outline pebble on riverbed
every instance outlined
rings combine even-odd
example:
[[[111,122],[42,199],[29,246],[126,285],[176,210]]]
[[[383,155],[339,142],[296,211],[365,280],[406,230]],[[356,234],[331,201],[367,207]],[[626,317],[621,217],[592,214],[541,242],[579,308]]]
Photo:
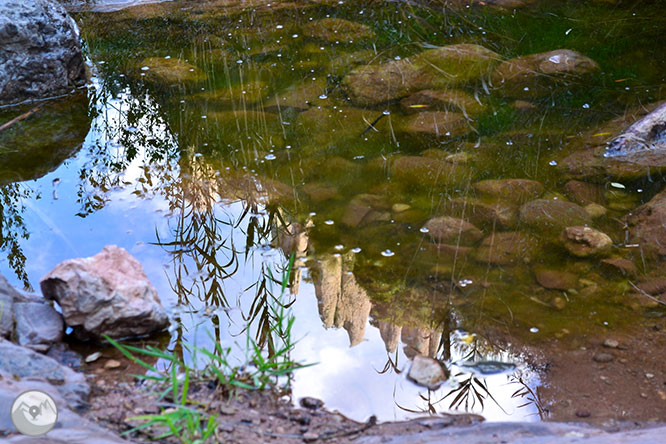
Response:
[[[598,255],[602,255],[609,252],[613,242],[609,236],[602,232],[586,226],[573,226],[565,228],[561,235],[561,240],[565,248],[573,255],[579,257],[586,257]]]

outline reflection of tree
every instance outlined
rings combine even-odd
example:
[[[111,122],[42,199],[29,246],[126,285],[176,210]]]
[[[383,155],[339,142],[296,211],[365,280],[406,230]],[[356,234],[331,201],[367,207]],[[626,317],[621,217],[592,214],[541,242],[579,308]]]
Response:
[[[178,166],[177,162],[180,152],[177,144],[172,136],[161,109],[146,92],[132,91],[132,86],[121,87],[111,79],[102,84],[95,95],[91,112],[94,118],[91,130],[96,135],[87,146],[86,161],[79,171],[80,182],[77,195],[81,208],[79,216],[84,217],[104,207],[108,200],[107,193],[131,185],[135,186],[134,194],[144,198],[152,191],[168,192],[175,179]],[[141,173],[134,183],[125,176],[133,162]]]
[[[31,288],[25,268],[26,258],[20,246],[20,239],[28,239],[29,235],[25,226],[22,214],[24,210],[21,200],[29,198],[31,194],[31,190],[19,183],[14,183],[0,186],[0,251],[7,251],[7,258],[9,265],[23,283],[26,290]]]

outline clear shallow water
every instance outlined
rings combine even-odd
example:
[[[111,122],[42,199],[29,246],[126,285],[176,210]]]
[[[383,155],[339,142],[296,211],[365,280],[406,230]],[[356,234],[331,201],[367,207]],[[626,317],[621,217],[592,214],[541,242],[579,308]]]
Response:
[[[627,27],[646,24],[646,12],[561,3],[550,11],[537,9],[515,14],[452,14],[447,18],[417,9],[400,14],[392,7],[284,7],[278,12],[263,4],[245,11],[235,6],[154,5],[107,14],[89,14],[78,16],[96,78],[91,94],[91,120],[69,103],[58,104],[2,138],[2,155],[18,146],[44,150],[45,166],[22,172],[25,159],[12,160],[2,171],[6,222],[2,247],[8,254],[0,270],[16,284],[33,284],[62,260],[93,255],[109,243],[124,247],[139,259],[175,319],[171,340],[206,346],[212,338],[236,349],[237,362],[243,362],[244,329],[249,319],[253,335],[270,319],[264,310],[271,297],[261,286],[285,267],[289,254],[297,255],[297,272],[290,288],[297,343],[292,358],[317,365],[296,372],[293,395],[321,397],[329,407],[360,421],[374,414],[381,420],[401,419],[428,411],[428,399],[436,411],[446,411],[470,373],[456,365],[472,350],[461,330],[478,334],[479,357],[516,362],[519,371],[482,378],[493,398],[466,408],[494,420],[539,420],[539,407],[525,397],[511,397],[520,387],[518,376],[534,391],[541,382],[526,351],[543,337],[620,329],[642,315],[607,297],[628,286],[625,278],[603,278],[596,263],[571,258],[549,244],[548,234],[518,225],[515,229],[529,233],[545,249],[530,262],[508,267],[480,263],[461,253],[453,259],[433,249],[429,234],[419,230],[430,217],[443,214],[450,199],[475,197],[469,185],[485,178],[533,178],[543,183],[549,198],[563,198],[563,178],[553,163],[579,133],[622,113],[629,105],[661,99],[659,41],[652,41],[637,55],[625,40],[615,40]],[[468,94],[481,96],[487,110],[474,120],[478,131],[461,138],[430,138],[393,131],[406,116],[394,107],[377,124],[378,131],[363,132],[385,109],[349,105],[337,85],[355,63],[409,56],[428,46],[472,41],[486,45],[505,57],[561,47],[563,36],[572,36],[566,45],[596,59],[604,69],[595,81],[533,101],[537,109],[525,114],[516,111],[513,102],[484,91],[483,85],[467,85]],[[430,148],[471,158],[459,178],[448,183],[419,184],[391,173],[390,163],[403,155],[417,155]],[[310,19],[333,14],[364,21],[378,34],[375,39],[350,45],[305,38],[301,27]],[[610,214],[596,223],[616,239],[616,253],[635,259],[623,243],[622,229],[614,221],[650,195],[660,184],[640,181],[609,197]],[[455,377],[432,394],[405,379],[410,358],[417,352],[441,358]],[[570,270],[595,284],[599,291],[579,296],[590,285],[578,284],[574,291],[546,291],[534,282],[534,265]],[[55,138],[38,138],[56,126],[70,131],[58,139],[83,146],[57,158],[49,149]],[[373,205],[369,219],[354,226],[355,199]],[[279,106],[285,92],[306,86],[295,106]],[[495,343],[492,332],[498,328],[513,335],[517,344]],[[655,32],[650,25],[635,34],[634,41],[647,42]],[[178,59],[191,65],[166,65],[166,75],[156,62]],[[597,23],[609,23],[604,32],[593,32]],[[64,110],[73,116],[68,123],[60,121]],[[451,37],[434,34],[433,29],[448,30]],[[484,234],[503,230],[483,225]],[[28,138],[19,131],[32,128]]]

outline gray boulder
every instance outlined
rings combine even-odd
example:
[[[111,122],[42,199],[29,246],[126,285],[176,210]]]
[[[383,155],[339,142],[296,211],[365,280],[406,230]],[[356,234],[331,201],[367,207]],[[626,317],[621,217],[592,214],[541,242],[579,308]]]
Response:
[[[4,340],[0,340],[0,372],[9,375],[11,379],[23,380],[34,379],[45,380],[49,383],[57,386],[57,390],[66,401],[70,408],[77,410],[87,407],[87,400],[90,390],[83,374],[74,371],[51,358]]]
[[[79,31],[76,24],[59,3],[48,0],[0,0],[0,86],[0,105],[62,93],[83,84],[86,78],[80,43]]]
[[[57,301],[61,308],[65,322],[78,336],[98,338],[104,335],[115,337],[124,337],[145,335],[164,329],[168,324],[168,317],[159,299],[156,289],[149,281],[140,263],[125,250],[116,246],[107,246],[99,253],[92,257],[67,260],[58,265],[39,282],[45,298]]]
[[[47,393],[54,399],[58,412],[58,420],[54,428],[43,437],[37,438],[18,434],[8,414],[0,415],[0,440],[0,444],[10,443],[15,444],[30,444],[34,443],[53,444],[95,444],[128,443],[117,436],[75,413],[66,398],[61,393],[61,388],[40,379],[32,379],[18,380],[14,379],[12,374],[0,371],[0,405],[10,407],[17,396],[28,390],[39,390]]]
[[[16,302],[14,305],[14,313],[16,325],[15,332],[19,345],[27,347],[37,351],[43,352],[48,350],[51,345],[62,341],[64,334],[64,325],[62,317],[49,303],[34,301],[28,302]]]

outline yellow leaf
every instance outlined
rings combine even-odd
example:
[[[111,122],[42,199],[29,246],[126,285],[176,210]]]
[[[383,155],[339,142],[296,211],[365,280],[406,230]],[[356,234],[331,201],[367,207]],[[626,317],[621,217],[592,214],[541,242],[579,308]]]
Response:
[[[608,132],[602,132],[600,133],[594,134],[593,137],[597,137],[609,135],[612,133]]]

